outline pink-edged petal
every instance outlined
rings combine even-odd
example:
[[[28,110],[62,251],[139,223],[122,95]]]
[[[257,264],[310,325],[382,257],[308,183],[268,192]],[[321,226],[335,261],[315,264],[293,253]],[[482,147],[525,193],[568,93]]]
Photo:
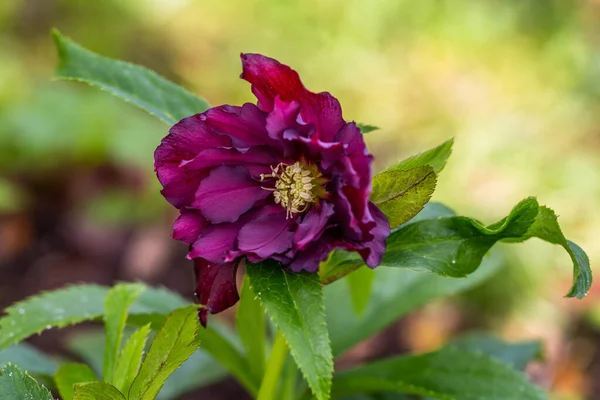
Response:
[[[293,233],[289,231],[295,222],[291,219],[286,219],[286,214],[280,206],[280,212],[275,214],[262,215],[254,219],[243,226],[239,232],[237,246],[240,251],[246,253],[252,253],[256,257],[264,259],[268,258],[274,254],[283,253],[291,247]]]
[[[227,252],[233,249],[234,243],[240,229],[240,224],[236,224],[222,223],[224,224],[211,225],[205,229],[202,233],[192,245],[191,250],[187,256],[188,259],[194,259],[200,257],[214,263],[224,263]]]
[[[230,137],[233,147],[247,147],[273,144],[269,137],[265,128],[266,124],[266,114],[253,104],[247,103],[241,107],[226,105],[212,108],[203,113],[202,119],[213,129],[213,132]]]
[[[232,167],[228,166],[221,166],[213,169],[208,177],[202,180],[195,195],[196,197],[191,206],[199,210],[206,219],[213,223],[232,222],[236,221],[242,214],[251,209],[256,202],[269,196],[271,192],[261,188],[260,183],[252,179],[247,169],[241,166]]]
[[[288,66],[280,63],[273,59],[257,54],[241,54],[243,71],[241,77],[252,84],[252,91],[258,99],[258,107],[262,110],[270,113],[273,109],[277,95],[285,102],[297,101],[301,108],[301,123],[313,123],[317,129],[316,134],[321,140],[330,141],[344,124],[340,103],[330,94],[325,92],[317,94],[308,91],[302,83],[297,73]]]
[[[196,285],[196,295],[200,304],[204,306],[199,312],[200,321],[205,328],[207,324],[207,313],[216,314],[232,306],[240,299],[236,285],[236,274],[238,266],[238,262],[215,264],[201,258],[197,258],[193,260],[197,284]]]
[[[293,240],[295,249],[304,250],[310,243],[319,238],[327,226],[330,218],[334,212],[334,205],[327,202],[322,202],[319,207],[313,207],[306,213],[295,232]]]
[[[245,167],[253,176],[257,177],[261,174],[267,174],[271,172],[270,166],[276,165],[279,161],[270,148],[265,146],[253,147],[247,149],[225,148],[212,148],[201,151],[193,160],[185,161],[180,166],[187,171],[197,171],[222,165],[233,166],[240,165]]]
[[[198,237],[208,225],[208,223],[204,217],[196,210],[182,209],[181,214],[174,223],[172,237],[177,240],[183,241],[184,243],[191,244],[196,241]]]

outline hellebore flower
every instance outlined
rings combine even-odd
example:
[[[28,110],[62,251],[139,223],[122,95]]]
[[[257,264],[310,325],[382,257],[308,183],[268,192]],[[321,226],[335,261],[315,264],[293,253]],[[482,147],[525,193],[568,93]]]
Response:
[[[180,215],[174,224],[173,237],[190,245],[189,259],[194,259],[197,281],[197,295],[204,308],[200,311],[202,323],[206,324],[207,312],[217,313],[235,304],[239,298],[235,282],[236,271],[240,261],[245,258],[252,262],[273,259],[279,261],[287,270],[317,272],[320,262],[326,259],[331,250],[339,248],[358,252],[369,267],[376,267],[381,262],[390,228],[387,219],[377,207],[368,200],[371,189],[371,166],[373,158],[368,152],[359,129],[354,122],[345,123],[338,100],[328,93],[312,93],[306,89],[295,71],[273,59],[257,54],[242,54],[243,79],[251,83],[253,93],[258,99],[257,105],[247,103],[240,107],[227,105],[212,108],[202,113],[185,118],[172,127],[155,152],[155,169],[163,188],[161,192],[170,203],[180,210]]]

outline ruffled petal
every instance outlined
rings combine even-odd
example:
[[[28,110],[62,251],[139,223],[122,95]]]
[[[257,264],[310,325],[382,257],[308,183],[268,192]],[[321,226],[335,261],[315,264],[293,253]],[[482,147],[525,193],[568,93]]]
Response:
[[[242,165],[249,171],[252,176],[257,177],[261,174],[266,174],[271,172],[270,166],[278,164],[279,160],[273,153],[271,149],[265,146],[259,147],[252,147],[248,149],[226,148],[210,148],[202,151],[192,160],[182,162],[181,167],[188,171],[197,171],[208,168],[216,167],[221,165],[234,166]]]
[[[330,241],[326,240],[321,240],[310,243],[308,247],[304,251],[298,252],[295,258],[285,267],[292,272],[298,272],[305,271],[313,273],[318,271],[320,262],[326,260],[330,252],[334,247]]]
[[[194,259],[200,257],[214,263],[224,263],[227,252],[233,249],[234,242],[237,236],[241,226],[239,223],[234,224],[224,223],[225,224],[209,225],[191,246],[191,250],[187,256],[188,259]]]
[[[273,144],[266,132],[266,114],[253,104],[247,103],[241,107],[226,105],[212,108],[203,113],[201,118],[212,128],[214,133],[231,138],[231,142],[234,147],[248,148],[247,147]]]
[[[236,275],[238,263],[229,263],[215,264],[201,258],[197,258],[193,260],[197,284],[196,287],[196,295],[200,304],[204,306],[199,312],[200,321],[205,328],[207,324],[207,315],[209,311],[212,315],[218,313],[232,306],[239,300],[239,296],[236,285]]]
[[[292,219],[286,219],[286,214],[280,206],[280,212],[273,214],[261,215],[243,226],[239,232],[237,246],[239,250],[245,253],[252,253],[257,257],[263,259],[268,258],[274,254],[283,253],[291,247],[293,233],[289,231],[294,222]]]
[[[208,223],[204,217],[196,210],[182,209],[181,214],[174,223],[172,237],[177,240],[183,241],[184,243],[191,244],[196,241],[198,237],[208,225]]]
[[[375,227],[371,230],[372,240],[361,243],[358,247],[358,251],[361,256],[369,267],[374,268],[381,264],[382,258],[385,252],[387,239],[390,234],[390,225],[388,219],[378,207],[369,201],[369,206],[370,214],[374,217],[375,223]]]
[[[273,111],[276,97],[278,96],[285,102],[297,101],[301,108],[301,123],[313,123],[316,127],[316,135],[322,140],[331,142],[334,136],[344,124],[341,107],[337,99],[330,94],[325,92],[317,94],[308,91],[302,83],[297,73],[288,66],[280,63],[273,59],[257,54],[241,54],[243,70],[241,77],[252,84],[252,91],[258,99],[258,107],[262,110],[268,112]]]
[[[233,222],[237,220],[242,214],[251,209],[256,202],[269,196],[271,192],[262,189],[258,181],[252,179],[247,169],[241,166],[229,167],[231,166],[220,166],[212,170],[209,176],[201,182],[195,194],[195,199],[192,206],[200,211],[204,217],[212,223]]]
[[[319,207],[312,207],[306,214],[298,226],[294,234],[293,240],[294,242],[294,248],[298,250],[304,250],[310,243],[319,238],[328,225],[329,219],[334,214],[334,205],[327,202],[322,202]]]

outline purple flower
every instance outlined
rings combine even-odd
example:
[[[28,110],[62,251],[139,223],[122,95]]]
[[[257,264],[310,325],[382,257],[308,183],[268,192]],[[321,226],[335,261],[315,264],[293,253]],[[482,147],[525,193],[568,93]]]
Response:
[[[205,307],[201,312],[201,319],[205,325],[207,312],[217,313],[235,304],[239,298],[235,282],[236,271],[240,261],[246,257],[251,263],[274,258],[288,270],[316,272],[320,262],[326,259],[331,250],[339,248],[358,252],[369,267],[376,267],[381,261],[390,230],[388,221],[381,211],[368,200],[371,189],[371,166],[373,158],[368,152],[359,129],[354,122],[344,122],[339,101],[328,93],[312,93],[304,87],[295,71],[273,59],[257,54],[242,54],[243,78],[252,84],[252,91],[258,100],[257,105],[247,103],[240,107],[227,105],[212,108],[203,113],[185,118],[172,127],[155,152],[155,169],[163,187],[162,195],[181,212],[174,225],[173,237],[191,245],[188,257],[194,260],[197,279],[197,297]]]

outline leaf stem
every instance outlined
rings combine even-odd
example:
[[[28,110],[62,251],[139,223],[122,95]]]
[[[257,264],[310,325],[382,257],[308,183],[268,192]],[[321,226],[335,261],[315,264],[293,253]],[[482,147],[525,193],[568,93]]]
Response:
[[[283,367],[288,351],[287,343],[280,330],[278,330],[274,341],[269,359],[267,364],[265,373],[258,393],[257,400],[271,400],[275,398],[275,392],[277,388]]]

